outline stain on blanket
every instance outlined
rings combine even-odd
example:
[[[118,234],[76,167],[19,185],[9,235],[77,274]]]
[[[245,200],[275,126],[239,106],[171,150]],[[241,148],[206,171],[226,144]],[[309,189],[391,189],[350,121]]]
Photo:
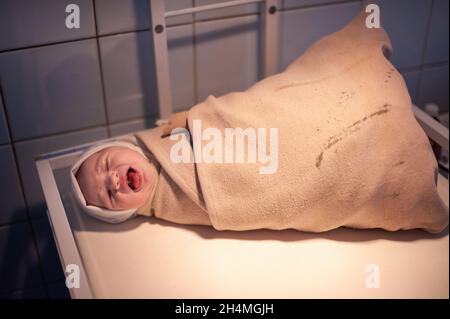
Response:
[[[321,164],[323,157],[323,150],[318,156],[316,162],[316,167],[319,168]]]
[[[320,153],[316,158],[316,162],[315,164],[316,168],[320,168],[322,161],[323,161],[324,153],[332,147],[347,137],[358,131],[362,128],[362,124],[368,120],[376,116],[382,115],[388,113],[390,104],[386,104],[382,105],[379,110],[361,118],[345,128],[344,128],[337,134],[331,136],[325,144],[322,151]],[[399,166],[404,163],[403,161]]]
[[[338,100],[338,104],[339,106],[343,104],[345,105],[344,103],[352,98],[355,94],[355,92],[353,91],[341,91],[341,95],[340,93]]]
[[[392,77],[392,73],[394,72],[394,70],[392,67],[387,73],[387,77],[385,81],[383,82],[387,83]]]

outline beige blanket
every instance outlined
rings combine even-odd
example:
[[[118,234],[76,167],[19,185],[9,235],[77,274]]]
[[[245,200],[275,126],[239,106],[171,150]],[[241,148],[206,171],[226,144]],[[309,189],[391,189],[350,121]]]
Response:
[[[225,163],[173,163],[169,158],[170,148],[177,142],[162,136],[163,127],[137,133],[162,166],[160,182],[152,206],[152,213],[158,217],[185,224],[211,224],[216,230],[282,229],[291,228],[304,231],[319,232],[343,226],[358,228],[382,228],[393,231],[401,229],[422,228],[430,232],[439,232],[448,225],[448,210],[439,197],[436,188],[437,164],[426,136],[413,115],[410,98],[404,80],[385,56],[391,49],[390,41],[382,29],[367,29],[364,24],[365,14],[362,13],[343,29],[318,41],[282,73],[264,79],[243,92],[234,92],[217,98],[211,95],[205,101],[189,109],[187,121],[191,132],[194,120],[201,120],[202,128],[219,128],[223,133],[225,128],[278,128],[278,170],[273,174],[260,174],[256,163],[229,164]]]

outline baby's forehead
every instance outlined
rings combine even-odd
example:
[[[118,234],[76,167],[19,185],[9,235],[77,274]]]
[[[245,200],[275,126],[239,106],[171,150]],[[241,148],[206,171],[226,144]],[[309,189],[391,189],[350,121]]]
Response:
[[[77,175],[80,176],[89,171],[93,169],[97,166],[98,166],[98,162],[101,156],[104,154],[108,152],[108,147],[107,149],[103,149],[92,154],[83,161],[80,166],[78,170]]]
[[[100,150],[94,153],[84,160],[81,166],[80,167],[80,171],[83,167],[87,167],[96,166],[99,164],[98,162],[101,158],[106,156],[120,153],[128,151],[132,151],[131,150],[125,147],[117,146],[110,146],[112,147],[107,147]]]
[[[94,153],[87,158],[86,159],[83,163],[90,161],[96,160],[103,155],[107,155],[115,152],[123,150],[125,148],[114,146],[110,146],[112,147],[107,147],[100,150]]]

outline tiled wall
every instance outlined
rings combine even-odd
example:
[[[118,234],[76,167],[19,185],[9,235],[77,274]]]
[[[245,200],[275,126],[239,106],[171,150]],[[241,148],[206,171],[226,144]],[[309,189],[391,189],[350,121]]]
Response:
[[[148,0],[1,0],[0,5],[0,258],[0,296],[14,298],[64,297],[68,296],[46,212],[44,199],[34,164],[34,157],[38,154],[111,136],[118,135],[152,126],[157,115],[155,83]],[[169,53],[174,106],[176,110],[185,109],[206,98],[208,94],[220,95],[235,90],[243,90],[260,79],[259,4],[250,5],[168,19]],[[404,75],[414,101],[420,106],[429,101],[437,102],[443,111],[448,111],[448,0],[380,0],[382,22],[392,38],[394,53],[392,60]],[[367,1],[317,0],[281,0],[279,64],[281,70],[318,38],[341,27],[359,11]],[[65,8],[68,3],[77,3],[81,10],[81,29],[65,29],[64,22],[66,17]],[[166,0],[166,9],[171,10],[217,2],[210,0]]]

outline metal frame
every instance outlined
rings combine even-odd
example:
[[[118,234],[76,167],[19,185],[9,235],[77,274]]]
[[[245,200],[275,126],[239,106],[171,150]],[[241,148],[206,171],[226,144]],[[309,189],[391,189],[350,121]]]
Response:
[[[153,34],[153,40],[156,74],[156,79],[159,103],[159,119],[156,123],[163,123],[167,121],[173,110],[171,91],[170,73],[165,18],[208,11],[254,3],[264,3],[264,8],[262,16],[262,43],[264,48],[263,53],[263,73],[265,77],[276,74],[278,70],[278,7],[279,0],[242,0],[228,1],[220,3],[166,12],[164,4],[164,0],[150,0],[151,25]]]
[[[449,129],[447,128],[439,122],[435,120],[421,109],[414,105],[412,107],[416,118],[426,133],[431,139],[437,143],[445,150],[449,151]]]

